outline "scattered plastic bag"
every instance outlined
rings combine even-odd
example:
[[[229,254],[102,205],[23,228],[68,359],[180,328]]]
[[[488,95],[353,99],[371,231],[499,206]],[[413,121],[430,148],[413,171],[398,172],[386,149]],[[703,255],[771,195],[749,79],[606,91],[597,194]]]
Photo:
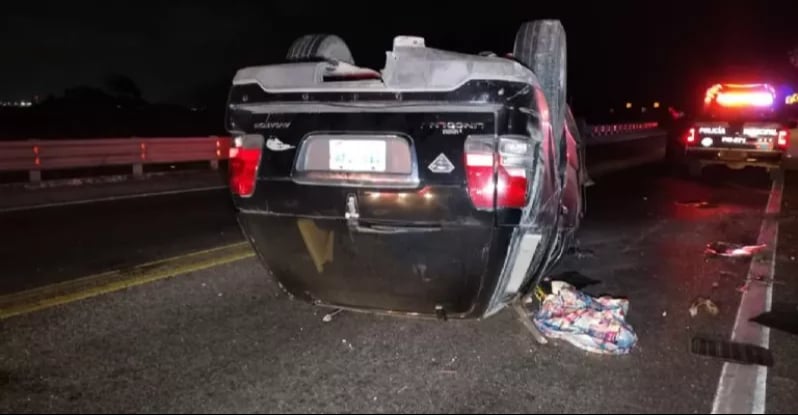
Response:
[[[706,255],[738,258],[743,257],[750,257],[767,247],[767,244],[757,245],[750,245],[748,246],[740,244],[735,244],[724,242],[715,242],[707,245],[705,252]]]
[[[629,353],[638,340],[632,327],[625,320],[629,304],[628,300],[607,297],[593,298],[577,290],[573,286],[561,281],[552,281],[552,294],[547,295],[533,319],[534,323],[545,336],[564,340],[581,349],[594,353],[620,355]]]
[[[698,314],[700,309],[703,308],[711,315],[715,316],[719,314],[719,309],[717,305],[711,300],[703,297],[699,297],[695,300],[694,300],[689,309],[690,316],[695,318]]]

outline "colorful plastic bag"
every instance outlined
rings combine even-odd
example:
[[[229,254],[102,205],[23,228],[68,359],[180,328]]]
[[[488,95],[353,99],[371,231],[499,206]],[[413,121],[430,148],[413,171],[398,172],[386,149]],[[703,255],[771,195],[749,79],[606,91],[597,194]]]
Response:
[[[628,300],[607,297],[593,298],[577,290],[572,286],[561,281],[553,281],[552,286],[552,294],[547,295],[533,319],[536,325],[545,336],[564,340],[583,350],[595,353],[619,355],[629,353],[638,340],[632,327],[625,320],[629,304]]]

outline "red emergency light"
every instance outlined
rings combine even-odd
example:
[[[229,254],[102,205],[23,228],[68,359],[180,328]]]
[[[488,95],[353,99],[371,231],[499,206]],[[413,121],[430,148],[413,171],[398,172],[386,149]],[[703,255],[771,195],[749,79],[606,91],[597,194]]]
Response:
[[[713,103],[723,107],[738,108],[745,107],[756,107],[761,108],[772,107],[775,101],[775,89],[771,86],[767,84],[716,84],[707,90],[705,98],[705,104],[710,105]]]

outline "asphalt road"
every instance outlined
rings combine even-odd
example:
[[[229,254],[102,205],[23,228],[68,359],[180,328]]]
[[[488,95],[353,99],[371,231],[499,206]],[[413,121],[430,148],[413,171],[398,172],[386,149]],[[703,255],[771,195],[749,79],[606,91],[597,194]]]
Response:
[[[324,311],[286,298],[253,258],[119,292],[0,321],[0,412],[330,412],[710,412],[722,362],[689,354],[689,339],[696,334],[728,339],[749,263],[704,258],[703,247],[713,241],[755,243],[769,191],[767,175],[750,172],[713,172],[702,182],[689,181],[657,169],[639,169],[601,179],[589,192],[587,221],[579,235],[581,254],[567,257],[559,272],[576,272],[601,282],[586,289],[589,293],[628,297],[632,303],[629,318],[641,341],[631,355],[620,357],[592,356],[560,342],[538,347],[509,311],[480,322],[436,322],[343,313],[323,324]],[[185,197],[173,196],[79,207],[52,215],[27,211],[0,217],[2,227],[12,226],[15,243],[4,240],[2,264],[16,271],[2,276],[3,289],[13,289],[114,266],[109,257],[133,263],[240,239],[227,200],[216,192]],[[768,412],[794,412],[798,407],[798,377],[795,336],[774,332],[770,342],[777,362],[768,379]],[[788,302],[798,294],[798,285],[790,278],[798,265],[792,259],[798,227],[785,217],[778,255],[776,301]],[[720,315],[690,317],[686,309],[697,296],[711,297],[719,306]],[[798,177],[790,177],[785,204],[798,208]],[[23,226],[19,222],[51,226],[46,236]],[[697,200],[713,203],[707,209],[677,203]]]
[[[9,293],[109,270],[128,267],[145,262],[174,256],[243,240],[234,213],[228,190],[220,189],[206,192],[196,192],[68,206],[0,213],[0,226],[4,237],[0,238],[0,262],[2,269],[0,276],[0,293]]]

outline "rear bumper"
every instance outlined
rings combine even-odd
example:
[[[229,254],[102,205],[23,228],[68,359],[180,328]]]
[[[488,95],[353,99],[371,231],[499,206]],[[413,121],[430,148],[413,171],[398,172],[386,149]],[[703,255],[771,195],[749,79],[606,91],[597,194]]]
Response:
[[[688,161],[697,162],[703,165],[717,164],[743,166],[751,166],[772,168],[781,166],[784,153],[780,151],[763,151],[743,149],[694,148],[686,148],[686,158]]]
[[[290,295],[317,305],[384,313],[440,317],[443,310],[447,318],[480,318],[485,316],[498,286],[514,227],[492,227],[482,225],[447,227],[435,231],[386,234],[363,233],[351,230],[345,221],[337,219],[309,219],[292,216],[279,216],[261,212],[239,211],[239,222],[261,260],[273,276]]]

